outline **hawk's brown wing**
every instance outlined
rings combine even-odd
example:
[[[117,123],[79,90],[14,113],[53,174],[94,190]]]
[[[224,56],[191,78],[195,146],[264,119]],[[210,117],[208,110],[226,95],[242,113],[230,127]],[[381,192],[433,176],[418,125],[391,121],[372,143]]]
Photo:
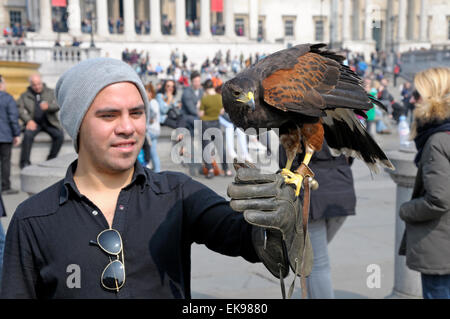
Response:
[[[318,47],[311,46],[311,50],[301,53],[296,58],[296,62],[289,67],[280,66],[278,70],[273,71],[262,80],[262,85],[264,89],[264,101],[268,104],[281,110],[297,112],[312,116],[324,116],[323,110],[331,108],[350,108],[358,110],[370,109],[372,105],[363,87],[360,79],[347,67],[341,64],[343,57],[338,56],[329,51],[323,51]],[[283,54],[274,57],[278,60],[283,60]]]
[[[310,115],[320,115],[322,109],[326,108],[326,103],[320,93],[327,93],[335,87],[339,78],[339,64],[335,61],[321,56],[315,53],[309,52],[297,58],[297,62],[292,69],[281,69],[273,73],[262,81],[265,102],[273,106],[286,111],[300,111],[304,113],[309,110],[315,113]]]

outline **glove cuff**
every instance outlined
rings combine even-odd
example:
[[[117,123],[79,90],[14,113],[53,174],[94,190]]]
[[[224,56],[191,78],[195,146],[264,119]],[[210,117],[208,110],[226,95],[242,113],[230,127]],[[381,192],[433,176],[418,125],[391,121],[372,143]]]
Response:
[[[283,240],[281,232],[277,230],[270,230],[259,227],[253,226],[252,237],[254,248],[261,261],[274,277],[279,278],[285,278],[289,273],[289,261],[287,255],[287,250]]]

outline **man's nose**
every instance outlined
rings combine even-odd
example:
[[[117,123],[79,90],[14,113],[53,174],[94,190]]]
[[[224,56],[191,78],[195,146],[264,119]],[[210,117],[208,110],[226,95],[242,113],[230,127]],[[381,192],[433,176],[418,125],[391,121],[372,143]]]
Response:
[[[133,135],[135,131],[135,127],[133,122],[130,116],[126,115],[120,117],[119,122],[116,128],[116,134],[119,135],[124,135],[128,136]]]

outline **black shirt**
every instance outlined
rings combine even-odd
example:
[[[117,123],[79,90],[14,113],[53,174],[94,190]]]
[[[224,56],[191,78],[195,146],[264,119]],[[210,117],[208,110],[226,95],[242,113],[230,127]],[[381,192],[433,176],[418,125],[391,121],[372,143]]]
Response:
[[[0,294],[4,298],[190,298],[190,247],[193,242],[204,244],[212,250],[230,256],[241,256],[252,262],[259,261],[251,240],[251,226],[244,221],[243,215],[232,210],[226,200],[204,185],[183,174],[171,172],[156,173],[144,168],[136,161],[132,182],[122,189],[118,198],[112,227],[120,232],[123,242],[126,280],[119,292],[105,290],[99,281],[102,273],[111,258],[98,247],[89,243],[96,240],[98,234],[109,227],[105,218],[98,207],[78,191],[73,179],[77,161],[70,166],[64,179],[20,204],[13,217],[8,230],[6,239],[3,272],[3,283]],[[73,286],[75,270],[79,269],[79,288]]]

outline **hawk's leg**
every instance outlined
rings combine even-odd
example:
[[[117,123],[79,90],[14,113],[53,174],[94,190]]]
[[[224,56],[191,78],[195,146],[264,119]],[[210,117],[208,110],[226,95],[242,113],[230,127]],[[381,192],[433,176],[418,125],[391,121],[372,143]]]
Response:
[[[296,193],[295,191],[296,196],[299,196],[304,177],[304,176],[300,169],[301,169],[302,165],[296,170],[296,172],[295,173],[291,172],[289,168],[284,168],[281,172],[281,173],[284,177],[286,183],[291,184],[295,184],[296,186]],[[314,150],[308,146],[306,148],[306,153],[304,158],[302,164],[308,165],[314,152]]]
[[[314,177],[308,166],[314,151],[320,151],[322,147],[324,135],[323,125],[319,122],[312,124],[304,124],[301,129],[295,133],[299,132],[299,141],[302,137],[305,145],[305,156],[299,168],[294,173],[290,171],[291,166],[297,152],[292,152],[293,148],[287,148],[284,144],[287,154],[287,165],[281,172],[285,179],[286,184],[296,184],[296,196],[299,196],[303,180],[308,171],[310,176]],[[294,132],[289,132],[291,137],[295,136]]]

